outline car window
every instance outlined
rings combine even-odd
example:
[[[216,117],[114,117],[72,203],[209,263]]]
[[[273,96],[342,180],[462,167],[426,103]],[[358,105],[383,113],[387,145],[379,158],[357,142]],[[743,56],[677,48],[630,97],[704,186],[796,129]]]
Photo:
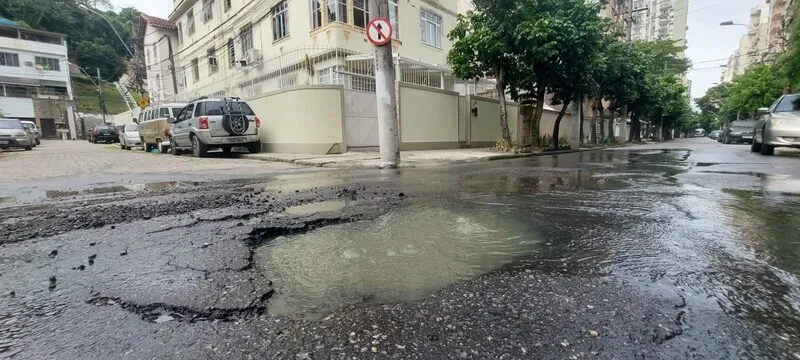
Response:
[[[184,108],[177,107],[176,108],[172,108],[172,113],[174,118],[178,118],[180,111]]]
[[[204,102],[198,102],[194,107],[194,115],[192,116],[196,117],[201,116],[202,109],[204,106]]]
[[[782,98],[775,108],[774,112],[783,112],[800,111],[800,95],[787,95]]]
[[[185,120],[190,118],[191,117],[194,110],[195,106],[194,104],[189,104],[185,109],[183,113],[182,112],[181,120]]]
[[[170,109],[166,107],[164,107],[159,109],[159,118],[168,118],[171,116],[170,113]]]
[[[225,101],[205,101],[203,109],[204,107],[203,115],[211,116],[216,115],[223,115],[224,110],[226,103]],[[252,116],[255,115],[253,111],[247,103],[239,101],[229,101],[228,105],[232,111],[242,111],[246,115]]]
[[[138,125],[136,124],[127,124],[125,127],[125,131],[138,131]]]

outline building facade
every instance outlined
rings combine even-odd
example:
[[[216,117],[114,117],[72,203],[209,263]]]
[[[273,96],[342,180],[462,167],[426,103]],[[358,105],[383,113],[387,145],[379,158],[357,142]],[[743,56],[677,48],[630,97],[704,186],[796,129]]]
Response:
[[[765,0],[769,8],[768,27],[768,42],[769,56],[781,53],[787,49],[788,43],[788,30],[790,25],[793,21],[793,17],[796,4],[796,0]]]
[[[42,131],[44,137],[53,138],[58,137],[60,133],[68,133],[72,139],[77,135],[75,130],[72,86],[70,82],[66,35],[18,27],[13,25],[0,25],[0,113],[5,117],[34,121]]]
[[[624,5],[627,6],[627,1],[633,1],[633,23],[631,33],[631,40],[637,40],[652,41],[664,39],[672,39],[680,46],[686,46],[686,41],[688,14],[688,0],[626,0]],[[627,14],[627,9],[618,7],[615,12]]]

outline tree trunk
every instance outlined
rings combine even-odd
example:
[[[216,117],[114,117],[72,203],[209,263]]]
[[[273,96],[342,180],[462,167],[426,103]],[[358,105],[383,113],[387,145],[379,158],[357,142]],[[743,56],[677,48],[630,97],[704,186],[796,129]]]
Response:
[[[532,148],[537,148],[541,146],[540,141],[540,122],[543,114],[543,110],[546,88],[540,81],[537,85],[538,85],[536,95],[536,107],[532,121],[531,126],[531,138]]]
[[[592,116],[590,122],[590,132],[591,130],[590,138],[590,142],[593,144],[597,144],[597,107],[598,99],[596,98],[595,97],[592,106]]]
[[[554,123],[554,126],[552,134],[553,143],[552,150],[559,150],[559,136],[560,124],[564,115],[565,115],[567,109],[571,101],[572,96],[568,96],[562,105],[562,108],[557,117]]]
[[[615,111],[612,109],[614,108],[613,103],[609,107],[609,117],[607,125],[608,135],[607,137],[608,141],[613,142],[611,143],[616,142],[615,135],[614,136],[615,115]]]
[[[506,106],[504,69],[501,65],[497,67],[496,89],[500,103],[500,123],[503,146],[506,151],[511,150],[512,145],[510,131],[509,131],[507,110]]]
[[[605,114],[601,98],[598,98],[598,108],[600,120],[599,126],[600,130],[600,141],[604,141],[606,139],[605,130],[606,129],[605,124]]]
[[[578,146],[583,148],[584,142],[584,123],[585,121],[583,104],[584,106],[584,97],[581,93],[581,95],[576,96],[578,114],[579,118],[578,125],[579,123],[579,129],[578,133],[579,137]]]

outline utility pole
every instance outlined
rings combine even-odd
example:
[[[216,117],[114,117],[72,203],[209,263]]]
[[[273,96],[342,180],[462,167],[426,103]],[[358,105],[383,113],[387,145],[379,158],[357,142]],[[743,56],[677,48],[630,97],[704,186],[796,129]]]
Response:
[[[633,11],[634,13],[633,4],[634,0],[624,0],[627,1],[627,14],[625,19],[624,17],[625,25],[625,42],[631,42],[633,18]],[[627,133],[626,129],[628,116],[628,107],[627,103],[623,103],[621,109],[619,128],[619,139],[621,142],[625,142]],[[613,115],[612,118],[610,121],[613,121]],[[613,137],[613,134],[610,135]]]
[[[174,95],[177,96],[178,92],[178,87],[177,82],[176,71],[173,53],[173,49],[170,37],[166,34],[161,37],[166,38],[168,47],[169,61],[170,61],[171,73],[173,84]]]
[[[100,70],[101,69],[97,68],[97,87],[99,103],[100,108],[102,115],[104,125],[106,122],[106,107],[105,102],[104,95],[102,91],[102,82],[100,74]]]
[[[377,114],[379,138],[381,168],[396,168],[400,162],[399,141],[397,113],[397,103],[395,89],[395,70],[393,62],[391,35],[385,44],[375,46],[375,74],[377,105]],[[388,0],[369,0],[369,5],[373,18],[390,18]]]

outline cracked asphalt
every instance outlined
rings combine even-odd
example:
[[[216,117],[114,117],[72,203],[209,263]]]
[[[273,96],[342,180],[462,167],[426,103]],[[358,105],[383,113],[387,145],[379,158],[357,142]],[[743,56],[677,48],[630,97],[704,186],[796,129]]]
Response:
[[[796,234],[800,233],[800,160],[790,151],[768,158],[749,153],[747,146],[721,145],[707,139],[689,139],[661,145],[469,164],[430,169],[336,171],[303,169],[241,159],[212,159],[215,165],[201,174],[186,169],[173,174],[154,168],[131,173],[72,174],[38,178],[5,176],[0,192],[0,221],[0,358],[25,359],[202,359],[439,359],[530,358],[669,359],[800,358],[800,256]],[[442,274],[391,268],[395,263],[382,263],[420,287],[436,285],[421,296],[384,295],[375,277],[339,246],[333,259],[309,257],[304,268],[275,274],[256,252],[313,240],[301,236],[333,228],[332,247],[365,223],[385,221],[407,213],[438,214],[415,224],[417,233],[398,229],[388,241],[401,248],[411,235],[437,234],[452,223],[471,231],[486,225],[488,235],[509,224],[523,224],[515,252],[500,247],[456,257],[451,254],[470,251],[472,243],[445,248],[444,240],[424,242],[403,256],[437,255],[443,269],[456,268],[460,260],[477,257],[481,266],[468,273]],[[292,278],[292,271],[315,274],[317,264],[323,273],[345,268],[360,287],[333,273],[330,288],[343,292],[373,291],[354,301],[352,295],[318,300],[321,313],[274,314],[271,306],[304,288],[306,277]],[[286,210],[327,201],[343,203],[340,209],[298,212]],[[0,167],[22,160],[13,154],[0,159]],[[499,222],[486,214],[498,214],[515,222]],[[296,253],[297,258],[314,256],[312,251]],[[117,156],[105,149],[100,154],[83,156]],[[349,241],[346,249],[360,249]],[[141,153],[124,156],[155,156]]]

